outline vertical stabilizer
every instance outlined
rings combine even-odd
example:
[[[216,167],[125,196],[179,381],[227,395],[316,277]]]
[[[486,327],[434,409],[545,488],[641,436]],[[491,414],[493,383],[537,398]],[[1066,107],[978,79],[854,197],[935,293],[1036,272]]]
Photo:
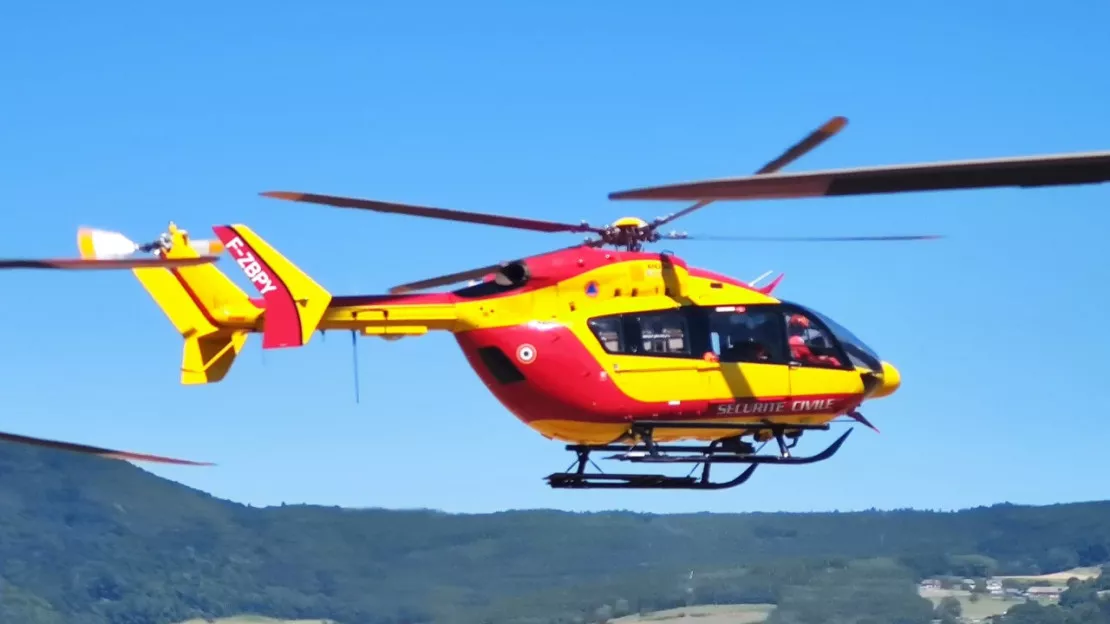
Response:
[[[213,230],[233,259],[262,296],[265,302],[263,321],[263,348],[299,347],[308,343],[331,302],[331,294],[287,259],[244,224],[215,226]]]

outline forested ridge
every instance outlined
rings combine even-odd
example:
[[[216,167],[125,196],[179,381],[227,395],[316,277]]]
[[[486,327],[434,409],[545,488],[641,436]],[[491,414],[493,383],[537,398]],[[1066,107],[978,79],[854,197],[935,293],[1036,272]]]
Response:
[[[287,618],[329,618],[345,624],[396,622],[590,622],[604,616],[702,602],[776,603],[780,606],[771,619],[778,622],[832,621],[828,614],[841,611],[848,622],[852,610],[891,614],[883,621],[928,623],[935,615],[930,603],[916,595],[915,582],[932,575],[1038,574],[1110,561],[1110,501],[1035,507],[1000,505],[948,513],[904,510],[845,513],[785,513],[657,515],[626,512],[574,513],[544,510],[462,515],[426,510],[360,510],[296,505],[258,509],[222,500],[152,475],[130,464],[0,443],[0,622],[75,624],[167,624],[193,618],[255,613]]]

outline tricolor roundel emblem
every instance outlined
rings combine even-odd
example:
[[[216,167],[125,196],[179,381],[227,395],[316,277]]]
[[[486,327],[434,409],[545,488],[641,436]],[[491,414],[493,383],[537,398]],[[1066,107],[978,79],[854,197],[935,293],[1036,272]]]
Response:
[[[529,364],[535,360],[537,352],[533,345],[525,343],[517,347],[516,356],[519,362],[523,364]]]

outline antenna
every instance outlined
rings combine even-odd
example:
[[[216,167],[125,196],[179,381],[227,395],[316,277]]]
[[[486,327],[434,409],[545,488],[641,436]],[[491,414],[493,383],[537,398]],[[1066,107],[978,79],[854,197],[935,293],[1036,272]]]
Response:
[[[355,394],[356,404],[360,402],[359,385],[358,359],[357,336],[357,331],[352,329],[351,333],[352,339],[353,361],[354,380],[355,388]]]
[[[748,283],[749,286],[754,287],[757,283],[761,281],[773,273],[772,269],[767,271]]]

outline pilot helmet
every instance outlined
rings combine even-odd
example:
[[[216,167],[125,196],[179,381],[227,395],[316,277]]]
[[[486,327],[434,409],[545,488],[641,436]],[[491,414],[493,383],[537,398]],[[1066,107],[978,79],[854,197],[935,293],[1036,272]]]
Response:
[[[809,319],[803,315],[795,313],[795,314],[790,315],[788,322],[791,327],[809,328],[810,324]]]

